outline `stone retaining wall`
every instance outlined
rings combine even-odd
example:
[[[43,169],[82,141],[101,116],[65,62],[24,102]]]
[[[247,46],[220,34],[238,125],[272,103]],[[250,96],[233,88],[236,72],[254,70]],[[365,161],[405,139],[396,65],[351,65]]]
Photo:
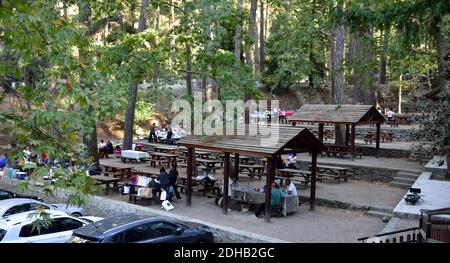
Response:
[[[389,169],[385,168],[378,168],[346,164],[345,167],[348,167],[348,172],[351,176],[351,178],[357,180],[370,181],[391,182],[396,175],[398,170]],[[305,170],[309,170],[310,161],[302,161],[298,163],[300,164],[300,169]],[[327,165],[336,166],[336,164],[331,162],[330,163],[322,162],[319,164]]]
[[[127,213],[135,213],[156,216],[162,216],[178,220],[195,222],[204,224],[209,226],[214,235],[216,242],[221,243],[287,243],[287,241],[282,240],[248,232],[229,227],[219,225],[187,217],[173,214],[172,213],[141,206],[132,204],[126,202],[109,199],[110,198],[99,196],[92,196],[84,207],[87,213],[98,216],[105,217]],[[16,184],[21,181],[1,176],[0,179],[0,188],[14,190]],[[64,203],[67,198],[67,192],[60,190],[56,192],[54,197],[50,198],[45,197],[46,202],[53,203]],[[28,194],[38,195],[43,198],[43,193],[42,188],[30,184]]]
[[[408,150],[390,149],[380,148],[379,153],[379,157],[388,158],[402,158],[407,159],[411,156],[411,152],[412,151]],[[361,150],[363,156],[376,156],[377,152],[375,147],[371,147],[357,146],[362,149]]]

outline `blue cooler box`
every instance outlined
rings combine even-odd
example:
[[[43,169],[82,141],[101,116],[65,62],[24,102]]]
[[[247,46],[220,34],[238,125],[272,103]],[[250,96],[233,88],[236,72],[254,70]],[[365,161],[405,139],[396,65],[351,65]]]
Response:
[[[25,180],[25,179],[27,175],[27,173],[25,172],[16,172],[16,178],[19,180]]]

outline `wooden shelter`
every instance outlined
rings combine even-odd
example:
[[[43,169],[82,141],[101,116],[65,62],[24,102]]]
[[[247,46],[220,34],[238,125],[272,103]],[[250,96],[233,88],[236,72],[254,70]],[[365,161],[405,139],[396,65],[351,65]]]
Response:
[[[252,135],[249,131],[250,126],[245,126],[245,135],[201,136],[192,135],[181,139],[177,145],[188,147],[188,153],[187,181],[186,202],[189,207],[191,204],[191,200],[193,165],[193,159],[195,149],[205,149],[224,153],[224,196],[227,196],[230,174],[230,154],[235,153],[235,160],[239,160],[240,154],[267,158],[267,165],[266,169],[267,173],[266,180],[265,205],[265,221],[269,222],[270,214],[271,186],[275,176],[275,157],[292,152],[310,152],[312,156],[311,188],[310,201],[310,208],[314,210],[315,193],[317,166],[317,155],[327,149],[309,130],[275,125],[271,125],[272,131],[271,135]],[[228,202],[227,198],[223,198],[223,213],[228,214]],[[239,168],[239,161],[235,161],[235,174],[238,174]]]
[[[325,124],[346,125],[346,137],[345,144],[347,147],[350,143],[351,148],[352,158],[354,160],[355,152],[355,136],[356,138],[355,126],[358,125],[376,124],[376,145],[377,155],[378,155],[380,143],[380,129],[381,125],[385,120],[384,116],[372,105],[330,105],[308,104],[303,106],[291,116],[288,118],[288,122],[292,123],[294,127],[298,123],[319,123],[319,138],[322,143],[323,141],[324,127]],[[350,130],[350,125],[351,127],[351,133]]]

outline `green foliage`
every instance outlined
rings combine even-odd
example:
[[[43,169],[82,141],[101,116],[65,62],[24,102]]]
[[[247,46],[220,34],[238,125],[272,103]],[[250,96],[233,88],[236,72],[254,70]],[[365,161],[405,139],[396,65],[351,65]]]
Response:
[[[437,96],[439,99],[433,101],[429,100],[423,101],[419,104],[422,110],[427,113],[425,117],[416,119],[420,125],[420,129],[414,130],[411,136],[418,142],[413,145],[413,149],[416,155],[426,156],[433,155],[438,155],[442,156],[450,154],[450,93],[448,90],[444,90]]]
[[[325,63],[324,46],[326,43],[322,32],[325,27],[323,10],[319,9],[308,1],[298,0],[296,1],[291,1],[290,5],[281,3],[277,1],[279,7],[276,11],[270,35],[267,41],[267,70],[264,74],[263,79],[272,92],[277,92],[287,88],[295,88],[301,80],[310,77],[316,82],[314,84],[321,83],[325,77],[324,71]]]

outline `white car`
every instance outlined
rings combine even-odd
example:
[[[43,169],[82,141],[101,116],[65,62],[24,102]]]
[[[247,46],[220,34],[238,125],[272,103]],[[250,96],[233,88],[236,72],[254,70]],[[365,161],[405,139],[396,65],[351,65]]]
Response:
[[[37,211],[32,211],[11,216],[0,220],[0,243],[64,243],[70,239],[74,230],[94,222],[102,220],[104,218],[96,217],[87,217],[90,219],[85,219],[82,217],[72,217],[65,213],[53,210],[45,210],[49,215],[52,220],[51,226],[43,227],[39,231],[33,228],[32,224],[39,218]]]
[[[16,214],[36,210],[39,206],[43,206],[47,210],[55,210],[69,214],[76,217],[84,215],[84,209],[80,207],[72,206],[68,206],[65,204],[47,204],[33,199],[21,198],[14,198],[12,199],[0,200],[0,218],[2,218]]]

